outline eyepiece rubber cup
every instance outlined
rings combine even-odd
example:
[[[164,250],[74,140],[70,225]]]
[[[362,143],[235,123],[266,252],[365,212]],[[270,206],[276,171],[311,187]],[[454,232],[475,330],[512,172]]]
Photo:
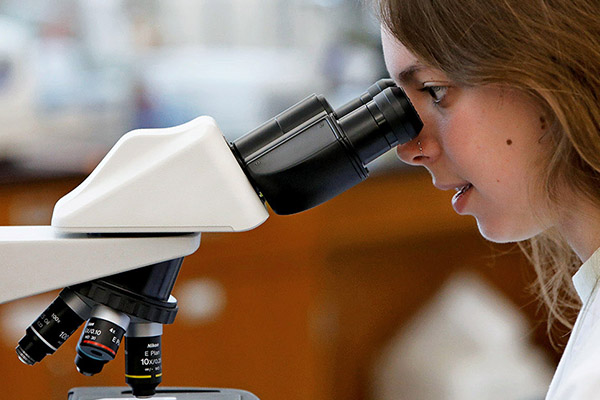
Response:
[[[385,89],[374,97],[374,102],[382,113],[390,126],[392,132],[396,139],[396,144],[403,144],[415,138],[423,127],[423,124],[419,116],[402,89],[397,87],[390,87]]]

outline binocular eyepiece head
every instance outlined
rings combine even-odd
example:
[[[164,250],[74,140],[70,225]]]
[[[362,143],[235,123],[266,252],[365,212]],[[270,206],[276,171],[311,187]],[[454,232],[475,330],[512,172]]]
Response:
[[[390,78],[373,84],[366,92],[334,111],[322,96],[313,95],[298,103],[232,143],[232,148],[247,176],[258,192],[277,214],[293,214],[316,206],[334,197],[365,179],[368,175],[367,164],[396,146],[408,142],[417,136],[423,125],[416,111],[402,89],[395,86]]]

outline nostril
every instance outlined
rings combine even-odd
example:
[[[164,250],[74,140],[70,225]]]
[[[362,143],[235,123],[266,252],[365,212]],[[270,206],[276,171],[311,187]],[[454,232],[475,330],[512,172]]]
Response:
[[[403,162],[410,165],[421,165],[427,158],[423,151],[420,141],[412,141],[405,144],[398,146],[396,152],[399,159]]]

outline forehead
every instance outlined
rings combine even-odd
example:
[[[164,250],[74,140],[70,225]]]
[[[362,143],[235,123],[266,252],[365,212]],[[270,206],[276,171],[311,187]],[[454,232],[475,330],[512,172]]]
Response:
[[[383,50],[385,62],[389,72],[395,79],[401,71],[418,68],[423,69],[425,67],[405,46],[389,33],[386,29],[382,29],[381,32]]]
[[[447,75],[438,69],[429,66],[421,62],[401,43],[393,36],[382,29],[382,44],[386,67],[390,75],[398,84],[402,86],[417,82],[421,82],[427,80],[439,80],[448,81]]]

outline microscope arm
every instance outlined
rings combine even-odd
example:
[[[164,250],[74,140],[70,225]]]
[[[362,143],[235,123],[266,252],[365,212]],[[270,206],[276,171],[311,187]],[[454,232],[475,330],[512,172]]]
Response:
[[[65,234],[50,226],[12,226],[0,228],[0,253],[5,261],[1,264],[0,303],[37,294],[137,268],[188,255],[196,251],[200,244],[200,234],[188,234],[165,236],[119,237],[97,237],[84,234]]]

